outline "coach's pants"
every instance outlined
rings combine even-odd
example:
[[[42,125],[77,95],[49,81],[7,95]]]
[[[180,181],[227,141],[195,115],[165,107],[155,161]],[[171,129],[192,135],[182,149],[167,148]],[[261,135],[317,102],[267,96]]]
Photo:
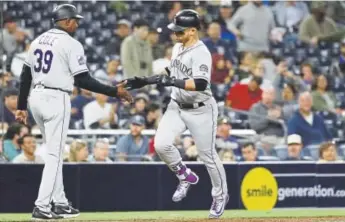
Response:
[[[45,163],[38,195],[35,205],[42,210],[49,212],[51,207],[50,203],[52,200],[59,205],[67,205],[68,201],[65,196],[63,182],[62,168],[63,166],[63,154],[70,118],[71,106],[70,101],[70,97],[67,93],[56,90],[46,89],[33,89],[29,98],[29,104],[34,118],[39,127],[42,134],[46,149]]]
[[[211,98],[206,101],[204,106],[194,109],[180,109],[176,102],[175,103],[172,99],[166,111],[159,124],[155,137],[155,150],[162,160],[172,169],[182,161],[180,154],[176,147],[173,144],[176,136],[178,136],[188,128],[195,142],[198,152],[199,157],[204,163],[210,176],[213,188],[212,191],[212,196],[216,198],[221,197],[228,193],[225,170],[223,165],[215,149],[215,141],[218,113],[218,108],[215,99]]]

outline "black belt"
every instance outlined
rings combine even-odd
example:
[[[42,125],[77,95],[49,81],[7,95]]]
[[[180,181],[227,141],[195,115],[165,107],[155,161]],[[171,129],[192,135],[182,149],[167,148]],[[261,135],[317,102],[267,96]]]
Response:
[[[204,102],[194,103],[181,103],[175,100],[174,100],[178,105],[181,109],[195,109],[206,105],[205,104]]]
[[[62,89],[53,87],[49,87],[39,84],[38,84],[34,86],[34,88],[38,87],[36,88],[42,88],[47,89],[56,90],[70,94],[73,92],[71,91]]]

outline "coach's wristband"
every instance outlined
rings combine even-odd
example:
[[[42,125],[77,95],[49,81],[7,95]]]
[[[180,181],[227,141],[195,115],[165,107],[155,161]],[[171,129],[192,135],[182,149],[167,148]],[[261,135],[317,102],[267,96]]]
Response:
[[[185,89],[185,83],[186,85],[185,80],[177,79],[176,80],[175,78],[174,85],[174,86],[178,88]]]

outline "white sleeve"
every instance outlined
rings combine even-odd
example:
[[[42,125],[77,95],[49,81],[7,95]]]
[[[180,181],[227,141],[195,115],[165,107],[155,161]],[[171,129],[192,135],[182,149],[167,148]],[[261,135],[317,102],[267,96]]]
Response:
[[[207,48],[206,50],[202,49],[203,50],[196,50],[194,55],[192,59],[193,59],[192,70],[193,78],[196,79],[203,79],[209,82],[210,80],[211,73],[212,61],[210,52],[209,52]]]
[[[74,76],[83,72],[89,71],[86,64],[86,58],[83,47],[80,42],[74,41],[76,42],[70,42],[73,43],[71,47],[72,47],[68,56],[69,68],[72,76]]]

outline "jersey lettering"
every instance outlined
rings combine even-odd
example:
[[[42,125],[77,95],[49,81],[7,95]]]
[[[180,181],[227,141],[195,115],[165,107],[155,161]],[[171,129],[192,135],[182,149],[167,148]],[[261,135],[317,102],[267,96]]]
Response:
[[[174,58],[171,62],[171,67],[175,67],[179,69],[180,71],[186,75],[191,76],[192,76],[192,68],[189,68],[179,60],[175,59]]]
[[[53,46],[54,42],[57,38],[57,37],[52,36],[48,35],[44,35],[39,38],[39,42],[37,42],[41,45],[46,45]]]
[[[46,74],[50,71],[52,63],[53,58],[53,54],[51,50],[47,50],[44,54],[43,51],[41,49],[37,49],[34,51],[34,55],[37,57],[36,62],[34,66],[34,71],[38,73],[43,72],[41,73]]]

